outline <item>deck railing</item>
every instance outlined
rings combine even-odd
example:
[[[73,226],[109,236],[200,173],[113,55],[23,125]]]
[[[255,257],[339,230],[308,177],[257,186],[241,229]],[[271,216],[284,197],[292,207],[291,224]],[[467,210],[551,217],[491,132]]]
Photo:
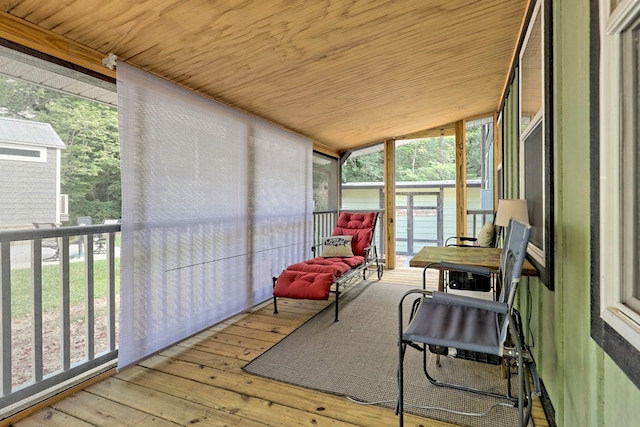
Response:
[[[484,224],[488,221],[493,221],[494,212],[490,210],[467,210],[467,219],[471,218],[471,229],[467,231],[468,236],[477,236],[477,235]]]
[[[2,346],[0,363],[0,419],[31,405],[35,399],[41,400],[59,391],[115,365],[117,354],[116,316],[117,310],[118,256],[116,246],[116,235],[120,230],[120,224],[112,224],[39,229],[29,229],[0,232],[0,342]]]
[[[119,267],[119,254],[115,239],[121,228],[121,224],[110,224],[40,229],[29,229],[0,232],[0,341],[2,348],[0,361],[0,419],[25,408],[56,393],[60,389],[82,381],[116,364]],[[313,214],[314,243],[318,243],[325,237],[331,235],[337,221],[338,211],[326,211]],[[380,260],[385,258],[384,210],[378,210],[379,214],[374,239]],[[468,215],[473,218],[472,235],[492,216],[490,211],[469,211]]]

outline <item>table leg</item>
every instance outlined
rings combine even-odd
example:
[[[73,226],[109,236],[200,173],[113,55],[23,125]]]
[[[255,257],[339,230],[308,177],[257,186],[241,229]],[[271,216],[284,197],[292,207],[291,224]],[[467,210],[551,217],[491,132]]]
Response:
[[[439,268],[439,272],[438,291],[444,292],[444,270],[440,269]],[[440,360],[440,354],[436,354],[436,367],[441,367]]]

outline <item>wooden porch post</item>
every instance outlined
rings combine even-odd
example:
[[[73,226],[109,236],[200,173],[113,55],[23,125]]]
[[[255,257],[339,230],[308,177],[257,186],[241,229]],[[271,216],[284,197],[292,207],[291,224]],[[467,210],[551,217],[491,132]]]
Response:
[[[456,159],[456,181],[455,185],[456,193],[456,235],[461,236],[467,236],[466,223],[467,202],[466,171],[466,120],[455,122],[455,145],[456,149],[455,153]]]
[[[493,161],[493,190],[492,188],[493,196],[493,200],[494,212],[497,211],[498,202],[499,196],[499,166],[502,160],[502,132],[501,123],[498,123],[498,116],[495,112],[493,117],[494,131],[494,148],[493,152],[494,156]]]
[[[395,140],[389,139],[384,141],[384,199],[386,239],[385,244],[386,251],[385,258],[385,267],[388,269],[395,269],[395,256],[396,248],[395,241],[396,237],[395,218],[395,190],[396,186],[395,179]]]

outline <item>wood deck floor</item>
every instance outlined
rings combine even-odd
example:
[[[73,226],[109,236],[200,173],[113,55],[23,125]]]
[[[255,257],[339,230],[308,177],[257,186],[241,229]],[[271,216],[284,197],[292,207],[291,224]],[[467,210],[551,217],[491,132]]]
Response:
[[[241,367],[282,339],[331,302],[284,300],[278,301],[279,315],[273,315],[271,303],[267,303],[205,331],[142,362],[120,373],[112,375],[11,424],[16,427],[53,426],[245,426],[394,426],[399,422],[392,410],[373,406],[362,406],[342,398],[253,376],[242,371]],[[421,270],[409,269],[386,270],[383,279],[387,283],[421,284]],[[406,426],[439,427],[449,424],[410,415],[405,415]],[[533,412],[535,427],[548,425],[539,401],[535,399]]]

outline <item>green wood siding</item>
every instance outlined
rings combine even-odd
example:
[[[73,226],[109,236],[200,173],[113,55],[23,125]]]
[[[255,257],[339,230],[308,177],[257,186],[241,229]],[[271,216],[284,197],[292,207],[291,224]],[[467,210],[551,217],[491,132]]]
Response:
[[[640,391],[594,341],[590,336],[590,244],[591,240],[589,171],[590,159],[590,91],[599,89],[589,85],[590,49],[590,0],[565,0],[561,2],[552,2],[553,14],[554,153],[555,165],[553,174],[555,195],[555,291],[551,292],[535,279],[530,279],[521,289],[529,289],[531,301],[525,292],[518,297],[522,312],[531,303],[531,330],[535,339],[534,353],[539,371],[555,410],[555,420],[559,426],[638,426],[636,410],[640,405]],[[511,94],[505,105],[504,113],[505,133],[505,196],[517,197],[517,137],[513,130],[512,115],[517,115],[517,104]],[[515,85],[510,93],[518,92]]]

